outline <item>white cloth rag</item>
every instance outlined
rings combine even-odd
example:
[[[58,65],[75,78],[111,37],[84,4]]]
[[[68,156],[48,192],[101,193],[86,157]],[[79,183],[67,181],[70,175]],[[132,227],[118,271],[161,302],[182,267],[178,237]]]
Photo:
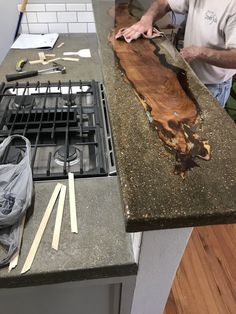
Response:
[[[158,31],[154,26],[152,30],[152,35],[148,36],[147,33],[136,33],[136,35],[132,38],[128,38],[123,34],[124,32],[127,28],[121,28],[115,36],[115,39],[123,39],[128,43],[129,43],[133,40],[135,40],[142,36],[145,38],[150,39],[156,38],[157,37],[161,37],[163,36],[163,32]]]

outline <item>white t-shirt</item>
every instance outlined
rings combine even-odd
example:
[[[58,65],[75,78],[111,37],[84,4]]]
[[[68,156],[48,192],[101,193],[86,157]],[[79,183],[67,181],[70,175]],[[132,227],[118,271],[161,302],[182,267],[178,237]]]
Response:
[[[223,49],[236,48],[236,0],[168,0],[170,6],[173,11],[180,13],[187,13],[187,18],[184,42],[184,47],[195,46],[199,46],[217,49]],[[191,66],[194,71],[202,82],[206,84],[213,84],[220,83],[229,79],[236,73],[236,64],[234,69],[226,69],[214,66],[204,62],[196,60],[196,61],[191,62]]]

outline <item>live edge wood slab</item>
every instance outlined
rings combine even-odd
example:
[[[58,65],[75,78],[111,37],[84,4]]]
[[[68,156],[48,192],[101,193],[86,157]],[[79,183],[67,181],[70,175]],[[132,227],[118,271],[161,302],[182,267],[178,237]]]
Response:
[[[135,93],[135,89],[126,77],[109,39],[115,27],[115,19],[110,13],[115,1],[93,1],[103,72],[115,147],[116,159],[127,232],[173,228],[222,223],[236,223],[236,128],[234,123],[213,97],[197,78],[168,40],[164,38],[156,39],[152,41],[159,53],[158,59],[163,54],[168,63],[186,71],[188,86],[200,109],[201,123],[196,124],[194,131],[203,139],[207,139],[211,147],[211,157],[210,161],[197,160],[198,166],[187,172],[185,179],[173,173],[173,167],[176,158],[167,152],[158,136],[156,131],[149,123],[143,107]],[[162,82],[157,72],[156,89],[160,90]],[[140,52],[144,53],[140,42]],[[137,40],[134,45],[139,45]]]
[[[128,27],[137,22],[137,19],[129,14],[128,5],[123,4],[110,11],[115,20],[115,28],[109,38],[120,65],[126,76],[139,96],[151,123],[166,146],[176,157],[175,173],[184,177],[187,170],[197,166],[195,159],[198,157],[206,160],[210,160],[210,147],[207,141],[200,140],[198,135],[193,132],[193,127],[200,119],[200,109],[188,86],[186,71],[167,62],[165,56],[159,53],[157,48],[151,41],[142,38],[132,42],[132,44],[127,44],[123,37],[116,37],[116,34],[121,32],[122,26]]]

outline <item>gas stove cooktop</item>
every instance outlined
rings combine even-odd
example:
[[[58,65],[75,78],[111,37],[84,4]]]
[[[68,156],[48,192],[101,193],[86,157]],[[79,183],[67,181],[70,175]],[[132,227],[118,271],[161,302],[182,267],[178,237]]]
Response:
[[[34,180],[43,180],[67,178],[68,172],[73,172],[75,177],[83,177],[104,176],[116,174],[113,146],[106,99],[103,85],[97,81],[85,82],[62,82],[57,83],[37,83],[33,84],[29,83],[23,84],[16,83],[6,85],[3,83],[0,88],[0,142],[10,135],[19,134],[25,136],[30,140],[32,148],[32,159],[31,163]],[[24,144],[14,140],[13,145],[7,148],[0,162],[1,163],[18,163],[24,154]]]

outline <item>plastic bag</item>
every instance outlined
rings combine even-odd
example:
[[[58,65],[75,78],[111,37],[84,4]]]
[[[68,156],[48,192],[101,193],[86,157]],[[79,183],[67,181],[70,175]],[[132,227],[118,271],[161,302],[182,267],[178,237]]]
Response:
[[[7,250],[7,256],[2,259],[0,257],[0,267],[4,266],[10,262],[11,258],[16,252],[19,245],[19,228],[20,222],[24,215],[27,209],[31,204],[33,189],[33,184],[32,173],[30,164],[31,156],[31,146],[28,139],[20,135],[13,135],[5,139],[0,145],[0,160],[3,155],[5,150],[13,139],[20,138],[24,140],[26,144],[26,148],[24,156],[18,164],[0,164],[0,242]]]

